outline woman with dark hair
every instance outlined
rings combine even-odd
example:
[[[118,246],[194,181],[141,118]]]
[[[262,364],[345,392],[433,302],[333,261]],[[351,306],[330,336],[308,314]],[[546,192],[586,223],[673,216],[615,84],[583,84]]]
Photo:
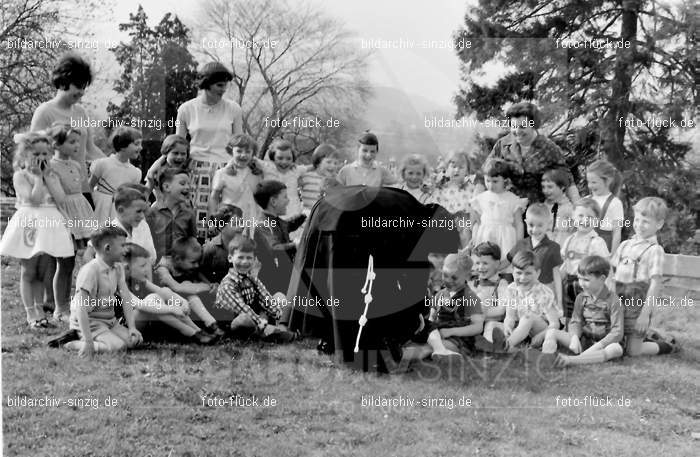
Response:
[[[503,160],[513,165],[516,173],[512,180],[514,193],[520,197],[526,197],[530,204],[544,200],[541,187],[541,179],[544,172],[550,169],[563,168],[570,172],[567,168],[563,153],[556,144],[537,131],[541,124],[538,108],[534,104],[527,102],[521,102],[511,106],[507,111],[506,116],[510,122],[510,133],[497,141],[484,164],[485,171],[492,160],[497,159]],[[566,194],[573,203],[580,198],[576,187],[574,183],[567,189]]]
[[[82,57],[74,53],[66,53],[60,57],[52,72],[52,82],[57,91],[54,98],[38,106],[33,115],[30,130],[34,132],[47,130],[55,124],[66,124],[80,133],[77,153],[71,159],[79,163],[80,187],[83,194],[90,204],[94,207],[87,176],[87,163],[106,156],[95,144],[91,130],[86,127],[89,120],[89,115],[79,102],[93,78],[90,66]],[[45,307],[51,307],[51,302],[67,303],[70,298],[72,275],[75,264],[75,257],[56,257],[42,256],[40,261],[44,266]],[[54,305],[55,319],[67,323],[68,314],[63,314]]]
[[[223,97],[234,75],[220,62],[211,62],[204,65],[199,74],[199,88],[202,92],[197,97],[182,104],[178,109],[176,134],[186,138],[189,134],[190,142],[190,156],[194,173],[194,201],[197,220],[202,221],[207,218],[207,205],[214,173],[217,169],[222,168],[230,161],[231,155],[225,150],[229,140],[235,133],[243,133],[241,107],[236,103]],[[206,236],[205,224],[200,224],[198,228],[202,237]]]
[[[83,177],[83,192],[91,202],[90,191],[87,178],[87,163],[106,156],[95,144],[91,131],[85,126],[89,120],[89,116],[86,111],[79,103],[87,87],[91,84],[93,76],[89,64],[79,55],[72,53],[67,53],[60,58],[52,72],[52,82],[57,91],[55,97],[51,100],[41,104],[35,111],[31,123],[30,131],[46,130],[56,123],[67,124],[80,132],[80,140],[77,155],[71,158],[79,163]]]

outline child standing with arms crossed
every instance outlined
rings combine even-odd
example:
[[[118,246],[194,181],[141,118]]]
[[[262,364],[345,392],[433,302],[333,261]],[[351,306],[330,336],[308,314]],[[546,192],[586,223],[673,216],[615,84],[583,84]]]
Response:
[[[616,195],[621,185],[621,176],[618,170],[610,163],[604,160],[597,160],[587,167],[586,174],[587,184],[592,197],[601,208],[599,221],[600,225],[594,229],[605,241],[610,253],[615,253],[621,241],[621,230],[624,219],[624,210],[621,200]]]
[[[139,183],[141,179],[141,170],[129,162],[138,158],[141,150],[141,134],[138,130],[128,127],[118,127],[110,139],[116,153],[104,159],[99,159],[92,163],[90,170],[89,186],[93,191],[93,200],[95,204],[95,214],[100,226],[110,224],[117,217],[113,202],[113,194],[120,185],[128,183]]]
[[[668,210],[664,200],[657,197],[645,197],[634,205],[634,220],[633,224],[635,235],[621,244],[612,257],[612,264],[615,269],[615,290],[624,309],[625,353],[631,356],[664,354],[678,351],[678,346],[662,341],[644,341],[652,316],[652,308],[661,291],[661,279],[663,274],[664,250],[658,243],[656,234],[663,226]]]
[[[0,254],[16,258],[20,260],[20,294],[26,313],[26,319],[31,330],[53,327],[44,316],[42,305],[44,293],[43,273],[40,268],[40,260],[44,254],[59,260],[59,268],[65,268],[74,258],[73,242],[65,219],[58,209],[56,204],[62,204],[65,197],[58,175],[50,167],[49,160],[51,153],[49,137],[36,133],[15,135],[15,141],[18,145],[13,161],[13,183],[17,198],[16,203],[17,210],[10,220],[0,243]],[[58,320],[62,320],[62,316],[68,313],[67,304],[59,299],[53,316]],[[70,294],[70,280],[67,284],[58,284],[54,280],[54,297],[64,297],[63,286]],[[72,270],[68,270],[67,277],[70,278]]]

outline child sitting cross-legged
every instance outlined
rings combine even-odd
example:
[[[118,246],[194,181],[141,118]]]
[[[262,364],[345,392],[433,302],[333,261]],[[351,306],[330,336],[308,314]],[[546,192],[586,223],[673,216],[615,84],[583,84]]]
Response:
[[[214,341],[215,337],[202,331],[189,317],[189,306],[187,300],[166,287],[158,287],[149,280],[151,268],[150,255],[146,249],[134,243],[127,243],[125,256],[126,264],[126,273],[128,286],[134,298],[131,304],[135,314],[135,322],[140,331],[144,333],[148,332],[152,323],[158,321],[176,330],[190,341],[199,344],[209,344]]]
[[[96,257],[81,268],[76,279],[76,292],[71,302],[70,328],[78,332],[79,341],[70,341],[65,344],[66,348],[79,351],[79,355],[90,357],[96,352],[108,352],[133,348],[142,342],[142,336],[135,326],[133,310],[128,306],[122,306],[128,329],[117,323],[114,310],[117,300],[116,296],[117,292],[123,301],[129,303],[134,300],[127,286],[123,264],[126,233],[121,228],[106,226],[96,231],[90,239],[96,252]]]
[[[560,309],[556,306],[554,295],[550,288],[541,283],[538,279],[540,275],[540,260],[533,251],[523,250],[516,253],[511,262],[513,269],[514,282],[508,286],[505,304],[506,308],[506,314],[504,322],[504,331],[506,338],[502,349],[513,353],[516,347],[530,335],[532,346],[541,345],[548,329],[559,329]]]
[[[229,243],[229,257],[232,267],[220,284],[217,292],[215,308],[222,310],[227,314],[228,327],[235,336],[246,337],[256,334],[269,341],[288,342],[295,338],[295,334],[287,330],[285,325],[273,325],[281,320],[286,299],[281,293],[271,295],[260,280],[251,275],[255,257],[255,242],[247,237],[238,235]],[[286,308],[285,315],[290,308]]]
[[[462,353],[471,351],[474,347],[474,337],[482,332],[484,319],[480,300],[468,286],[467,281],[471,271],[472,261],[466,254],[448,254],[443,261],[442,274],[444,288],[432,299],[430,319],[413,339],[423,346],[404,348],[402,359],[421,359],[430,356],[434,359],[461,357]]]
[[[581,260],[578,267],[579,283],[583,290],[576,298],[572,318],[569,325],[569,331],[554,329],[547,330],[542,349],[543,353],[555,353],[559,344],[566,346],[577,355],[572,356],[559,355],[557,361],[559,365],[598,363],[621,357],[623,352],[620,342],[623,336],[624,322],[624,311],[616,296],[605,285],[606,279],[610,271],[610,263],[601,256],[588,256]]]
[[[194,316],[204,324],[204,331],[215,337],[221,337],[225,333],[217,326],[217,321],[209,312],[205,306],[203,300],[207,294],[214,294],[218,285],[209,283],[198,271],[199,264],[202,256],[202,249],[195,237],[189,237],[175,240],[172,246],[172,255],[163,257],[156,267],[154,276],[158,284],[169,289],[185,298],[189,304],[190,309]]]

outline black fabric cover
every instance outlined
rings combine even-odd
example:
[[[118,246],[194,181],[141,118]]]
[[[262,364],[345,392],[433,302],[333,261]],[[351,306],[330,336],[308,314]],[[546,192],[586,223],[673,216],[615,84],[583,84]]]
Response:
[[[369,255],[373,256],[376,276],[372,291],[373,299],[367,314],[369,320],[363,331],[359,347],[365,350],[383,349],[386,338],[401,342],[408,340],[413,334],[419,322],[419,315],[425,311],[425,295],[429,272],[428,252],[456,252],[459,245],[459,236],[456,230],[448,228],[452,215],[438,205],[423,205],[407,192],[399,189],[357,186],[334,189],[317,203],[312,210],[297,253],[287,296],[290,305],[294,305],[289,327],[305,334],[319,337],[331,344],[335,351],[342,351],[346,361],[352,360],[359,319],[364,309],[364,294],[360,291],[365,282]],[[391,221],[403,227],[386,228],[368,227],[368,221]],[[307,299],[316,306],[305,306],[301,299]]]

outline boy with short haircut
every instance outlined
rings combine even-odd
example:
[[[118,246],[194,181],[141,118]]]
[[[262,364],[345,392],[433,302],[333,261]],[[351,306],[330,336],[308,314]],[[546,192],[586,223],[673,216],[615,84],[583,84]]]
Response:
[[[562,244],[561,255],[564,261],[560,269],[562,278],[562,300],[565,322],[567,325],[573,312],[575,299],[582,291],[578,281],[578,272],[581,259],[593,255],[609,259],[609,254],[605,240],[593,229],[597,226],[600,213],[600,208],[596,201],[591,198],[583,198],[576,203],[572,220],[576,232],[568,237]]]
[[[280,217],[285,215],[289,200],[286,185],[279,181],[266,180],[260,183],[254,194],[255,201],[263,210],[263,222],[255,231],[255,239],[258,246],[262,264],[259,276],[263,283],[273,292],[286,292],[291,275],[294,258],[296,254],[296,244],[290,238],[289,233],[294,231],[304,223],[306,216],[300,214],[286,221]]]
[[[504,332],[506,337],[502,349],[510,352],[514,351],[516,346],[526,339],[530,335],[533,347],[541,344],[546,334],[546,329],[559,329],[560,308],[556,306],[554,295],[550,288],[541,283],[538,279],[541,275],[540,261],[537,255],[531,251],[524,250],[516,253],[512,260],[514,282],[508,286],[505,304],[506,308],[506,314],[504,322]]]
[[[358,139],[359,144],[357,156],[357,160],[342,167],[338,174],[337,179],[342,186],[362,185],[376,187],[394,184],[397,180],[388,169],[383,166],[378,164],[375,159],[378,153],[378,141],[377,136],[369,132],[367,132]]]
[[[202,255],[202,249],[196,238],[190,237],[175,240],[172,247],[172,255],[162,257],[155,269],[155,276],[157,284],[167,287],[187,300],[190,308],[196,317],[203,322],[205,331],[211,335],[217,337],[223,336],[223,331],[217,326],[217,321],[209,312],[204,304],[208,294],[213,295],[217,288],[217,284],[211,284],[198,271],[199,265]]]
[[[552,226],[552,215],[548,208],[542,203],[534,203],[527,207],[525,221],[529,237],[517,242],[514,248],[507,254],[507,258],[510,262],[518,252],[525,250],[533,252],[538,259],[539,271],[539,282],[549,287],[554,293],[556,302],[560,309],[562,304],[561,275],[559,267],[562,263],[559,244],[549,239],[546,234],[547,229]]]
[[[157,261],[163,256],[170,255],[172,250],[173,241],[181,238],[196,237],[197,231],[197,223],[195,213],[190,203],[190,186],[189,175],[181,169],[170,167],[163,169],[156,182],[162,194],[162,198],[154,203],[148,211],[146,217],[155,246]]]
[[[657,197],[644,197],[634,207],[634,217],[633,226],[635,234],[632,238],[621,243],[612,258],[611,263],[615,270],[615,290],[624,309],[625,353],[631,356],[664,354],[678,351],[679,347],[672,341],[644,341],[651,319],[654,299],[660,295],[664,261],[664,250],[658,243],[656,234],[663,226],[668,210],[665,201]]]
[[[142,247],[148,251],[151,265],[155,264],[156,253],[150,229],[145,219],[145,214],[149,206],[144,193],[145,186],[138,184],[124,184],[118,188],[114,195],[114,204],[117,216],[112,225],[121,228],[127,235],[126,242],[134,243]],[[83,257],[86,262],[94,258],[95,253],[94,249],[89,242]]]
[[[266,339],[281,342],[288,342],[294,340],[295,334],[287,330],[285,326],[272,324],[268,322],[279,322],[282,317],[283,307],[286,303],[284,295],[280,294],[271,295],[260,280],[250,274],[255,258],[255,242],[249,238],[239,235],[229,243],[229,260],[232,266],[227,275],[222,281],[217,291],[215,307],[226,312],[229,330],[240,336],[256,334]],[[284,314],[288,314],[288,310],[284,310]]]
[[[552,215],[553,222],[551,226],[547,231],[547,235],[554,241],[561,245],[563,242],[574,230],[571,223],[571,219],[574,209],[572,203],[566,195],[566,190],[571,186],[572,182],[570,174],[568,171],[560,169],[553,169],[545,172],[542,177],[542,191],[545,197],[544,203],[550,211]]]
[[[126,271],[128,286],[134,297],[134,301],[130,304],[134,309],[135,321],[140,331],[145,333],[148,329],[151,322],[158,321],[176,330],[189,341],[199,344],[211,344],[215,338],[211,335],[204,333],[189,317],[189,304],[184,298],[167,288],[157,286],[150,281],[151,267],[149,253],[139,245],[132,243],[126,243]]]
[[[599,363],[621,357],[623,352],[620,342],[623,336],[624,316],[623,309],[616,297],[605,285],[606,279],[610,271],[610,264],[605,258],[598,256],[588,256],[581,260],[578,267],[579,282],[583,290],[576,298],[574,309],[568,332],[563,330],[548,329],[542,348],[542,353],[556,353],[558,344],[566,346],[573,352],[580,355],[572,356],[558,355],[557,364],[563,365]]]
[[[475,336],[482,333],[484,318],[480,300],[472,291],[467,283],[468,278],[471,272],[472,262],[468,256],[459,254],[450,254],[445,257],[442,269],[443,288],[432,300],[429,321],[424,323],[424,328],[413,338],[416,342],[428,344],[417,348],[405,348],[403,357],[409,359],[422,359],[430,355],[433,359],[455,357],[462,357],[462,353],[471,351],[474,347]]]
[[[228,245],[235,236],[243,233],[243,228],[238,224],[238,220],[242,217],[242,210],[236,206],[230,205],[222,205],[211,220],[214,226],[210,232],[215,235],[204,243],[200,270],[210,282],[219,283],[228,272],[230,265],[228,261]]]
[[[507,308],[503,304],[503,298],[507,295],[508,282],[498,274],[501,266],[501,251],[498,245],[489,241],[478,244],[472,251],[472,256],[474,260],[474,270],[478,273],[478,277],[474,280],[472,288],[480,299],[485,318],[483,337],[490,343],[496,343],[499,348],[505,338],[503,332],[503,322]]]
[[[142,342],[142,337],[134,323],[134,314],[129,306],[123,307],[124,315],[128,329],[117,323],[114,311],[117,302],[116,293],[125,301],[130,302],[134,299],[126,284],[125,273],[122,263],[124,256],[124,246],[126,234],[121,228],[106,226],[95,232],[90,240],[96,252],[95,258],[83,266],[78,273],[76,280],[76,292],[71,303],[70,329],[77,330],[80,341],[69,341],[64,347],[73,350],[78,350],[80,355],[90,357],[96,352],[107,352],[133,348]]]

